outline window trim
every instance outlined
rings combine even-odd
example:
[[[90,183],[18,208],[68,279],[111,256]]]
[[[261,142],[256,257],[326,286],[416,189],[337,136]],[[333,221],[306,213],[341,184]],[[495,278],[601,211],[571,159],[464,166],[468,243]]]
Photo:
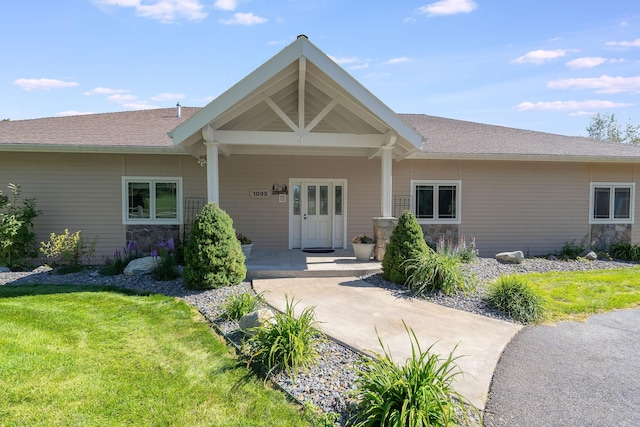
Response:
[[[411,205],[411,209],[414,215],[417,217],[416,197],[415,196],[416,186],[423,185],[430,185],[434,186],[434,219],[421,218],[417,218],[419,224],[461,224],[461,213],[462,185],[462,180],[411,180],[410,183]],[[456,186],[456,218],[452,219],[444,218],[436,218],[438,210],[438,203],[437,190],[439,186]]]
[[[633,224],[635,215],[635,182],[591,182],[590,185],[589,208],[589,224]],[[604,219],[600,218],[594,218],[595,188],[608,188],[610,191],[609,218]],[[614,215],[615,203],[615,190],[622,188],[630,188],[630,207],[629,218],[615,219]]]
[[[123,224],[143,224],[166,225],[182,225],[183,221],[182,192],[182,177],[146,176],[122,176],[122,218]],[[150,186],[150,210],[151,218],[147,218],[133,219],[128,217],[128,184],[132,182],[139,183],[148,183]],[[177,218],[173,219],[164,218],[160,219],[155,218],[156,211],[155,206],[155,183],[175,183],[177,189],[176,193],[177,203],[176,207],[177,211]]]

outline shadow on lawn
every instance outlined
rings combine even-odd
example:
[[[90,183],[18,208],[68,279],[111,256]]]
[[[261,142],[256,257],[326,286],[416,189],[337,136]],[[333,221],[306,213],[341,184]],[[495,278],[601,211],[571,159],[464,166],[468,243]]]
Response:
[[[151,293],[137,291],[129,289],[125,289],[114,286],[106,285],[75,285],[53,284],[24,284],[16,285],[8,284],[0,287],[0,299],[5,298],[15,298],[19,297],[41,295],[64,294],[87,292],[109,292],[118,293],[129,296],[146,296]]]

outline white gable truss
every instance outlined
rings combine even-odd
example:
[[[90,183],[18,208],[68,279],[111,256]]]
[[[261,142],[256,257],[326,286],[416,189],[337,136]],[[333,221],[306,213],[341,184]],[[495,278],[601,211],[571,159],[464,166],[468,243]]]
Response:
[[[390,216],[391,184],[391,160],[404,158],[416,152],[422,145],[422,137],[377,98],[308,40],[305,36],[299,36],[296,40],[171,132],[174,144],[198,157],[207,155],[209,194],[210,201],[218,201],[217,155],[251,154],[324,155],[382,157],[383,199],[389,199],[387,210],[383,201],[383,216]]]

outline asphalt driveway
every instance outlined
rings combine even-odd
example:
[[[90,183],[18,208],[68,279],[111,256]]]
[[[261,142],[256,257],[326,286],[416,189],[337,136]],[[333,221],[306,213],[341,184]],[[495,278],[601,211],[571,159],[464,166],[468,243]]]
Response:
[[[531,427],[560,426],[640,426],[640,309],[632,309],[591,316],[586,322],[562,322],[552,326],[535,326],[526,328],[516,335],[504,351],[495,371],[485,412],[485,426]]]

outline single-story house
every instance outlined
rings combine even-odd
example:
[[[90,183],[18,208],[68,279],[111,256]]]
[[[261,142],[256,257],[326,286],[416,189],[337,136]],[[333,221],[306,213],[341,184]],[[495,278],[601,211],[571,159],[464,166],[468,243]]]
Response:
[[[34,224],[39,240],[48,240],[48,233],[81,230],[86,237],[97,237],[97,256],[107,257],[131,239],[148,248],[157,238],[181,238],[204,203],[214,200],[232,216],[237,230],[253,239],[255,249],[348,248],[353,235],[376,232],[381,243],[396,217],[407,208],[415,213],[427,239],[473,237],[482,257],[506,250],[521,250],[530,256],[558,251],[566,242],[588,240],[603,249],[614,241],[640,242],[640,228],[635,213],[640,206],[636,187],[640,177],[640,147],[435,117],[421,114],[396,114],[305,37],[300,37],[202,109],[185,107],[0,122],[0,186],[4,190],[9,182],[21,184],[24,197],[35,197],[42,214]]]

